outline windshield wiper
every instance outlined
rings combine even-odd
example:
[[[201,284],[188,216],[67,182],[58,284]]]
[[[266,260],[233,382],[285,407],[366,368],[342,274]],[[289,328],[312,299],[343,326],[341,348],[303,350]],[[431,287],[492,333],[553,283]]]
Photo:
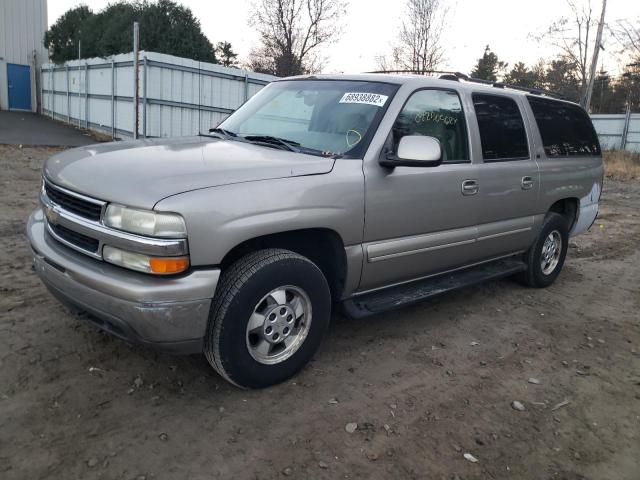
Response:
[[[209,133],[216,133],[221,134],[226,138],[238,137],[237,136],[237,134],[231,131],[220,128],[211,128],[210,130],[209,128]]]
[[[244,135],[242,138],[246,139],[247,141],[259,143],[275,145],[283,147],[288,150],[293,152],[300,153],[301,151],[299,147],[300,143],[293,141],[272,136],[264,135]]]
[[[330,152],[326,152],[307,147],[303,147],[300,143],[295,141],[278,137],[266,135],[243,135],[241,136],[231,131],[219,128],[213,128],[208,131],[211,133],[217,133],[223,135],[225,139],[240,141],[245,141],[251,143],[279,147],[297,153],[303,153],[336,159],[342,157],[342,155]]]

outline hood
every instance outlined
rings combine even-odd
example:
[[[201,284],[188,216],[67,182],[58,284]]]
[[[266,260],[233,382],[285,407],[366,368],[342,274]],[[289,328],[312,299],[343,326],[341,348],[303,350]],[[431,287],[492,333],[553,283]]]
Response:
[[[65,151],[50,157],[45,164],[44,174],[53,183],[79,193],[108,202],[115,202],[134,207],[150,209],[163,198],[187,191],[216,186],[270,179],[330,173],[336,160],[235,141],[204,137],[182,137],[97,144]]]

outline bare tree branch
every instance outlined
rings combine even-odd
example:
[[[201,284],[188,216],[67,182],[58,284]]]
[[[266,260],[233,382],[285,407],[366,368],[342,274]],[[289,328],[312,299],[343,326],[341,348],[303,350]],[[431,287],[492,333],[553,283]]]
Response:
[[[623,49],[620,52],[623,56],[628,57],[635,62],[640,62],[640,18],[633,20],[628,19],[618,20],[614,25],[610,25],[609,28],[613,36]]]
[[[552,23],[546,31],[540,36],[532,36],[536,40],[545,42],[557,48],[560,52],[560,56],[574,66],[581,90],[581,97],[586,92],[588,85],[590,51],[591,53],[596,46],[591,38],[592,29],[597,25],[597,20],[594,16],[591,0],[580,4],[573,0],[565,0],[571,11],[570,17],[562,17]]]
[[[254,14],[248,23],[257,30],[260,36],[261,44],[258,48],[254,48],[250,56],[249,66],[259,71],[272,73],[279,76],[288,76],[314,72],[320,68],[322,61],[319,50],[323,46],[334,42],[340,34],[340,28],[336,27],[345,10],[344,0],[260,0],[253,5]]]
[[[444,62],[444,50],[441,44],[441,38],[445,25],[445,20],[449,10],[441,0],[406,0],[405,15],[397,41],[393,48],[390,56],[378,57],[377,62],[379,69],[384,64],[386,70],[393,69],[408,69],[423,72],[436,69]]]

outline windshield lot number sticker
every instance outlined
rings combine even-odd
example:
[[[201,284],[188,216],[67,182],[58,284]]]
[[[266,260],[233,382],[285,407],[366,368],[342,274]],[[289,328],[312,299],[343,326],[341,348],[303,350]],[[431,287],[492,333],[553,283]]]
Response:
[[[371,93],[346,92],[342,97],[338,103],[350,103],[365,104],[380,107],[384,106],[389,96]]]

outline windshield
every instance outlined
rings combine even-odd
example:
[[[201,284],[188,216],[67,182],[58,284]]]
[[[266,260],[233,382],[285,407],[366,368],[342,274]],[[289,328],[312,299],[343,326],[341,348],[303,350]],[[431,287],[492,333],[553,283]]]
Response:
[[[318,152],[329,155],[347,155],[359,158],[362,154],[398,86],[388,84],[357,81],[311,80],[290,80],[271,83],[252,98],[221,124],[217,130],[248,139],[258,139],[262,145],[266,141],[283,140],[298,147],[300,151]]]

